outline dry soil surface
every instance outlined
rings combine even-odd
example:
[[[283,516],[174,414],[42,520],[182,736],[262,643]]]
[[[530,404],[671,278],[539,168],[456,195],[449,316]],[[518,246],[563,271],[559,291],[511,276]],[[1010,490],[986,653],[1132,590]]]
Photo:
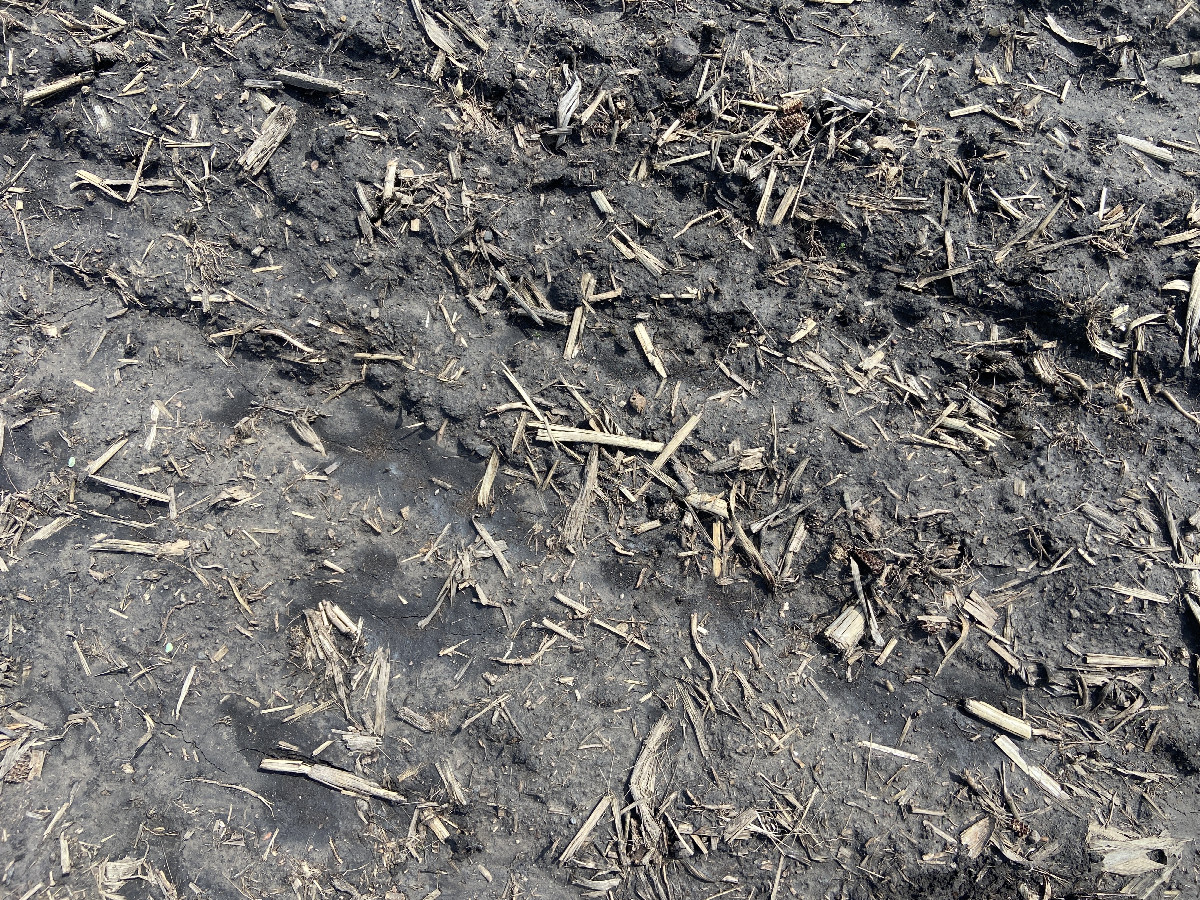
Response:
[[[1200,605],[1200,383],[1192,376],[1200,334],[1200,6],[1185,0],[566,3],[526,0],[212,2],[4,0],[0,93],[0,893],[9,898],[573,898],[1070,898],[1198,896]]]

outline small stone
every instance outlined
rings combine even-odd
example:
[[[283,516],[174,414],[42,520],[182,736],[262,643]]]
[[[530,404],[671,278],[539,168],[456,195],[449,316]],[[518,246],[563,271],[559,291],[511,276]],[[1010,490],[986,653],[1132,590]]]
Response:
[[[687,36],[680,35],[674,38],[663,48],[661,59],[663,66],[669,71],[680,76],[685,75],[693,69],[699,58],[699,46]]]
[[[50,55],[50,62],[52,70],[58,74],[67,75],[91,71],[93,67],[93,60],[91,52],[84,48],[63,44],[52,48]]]

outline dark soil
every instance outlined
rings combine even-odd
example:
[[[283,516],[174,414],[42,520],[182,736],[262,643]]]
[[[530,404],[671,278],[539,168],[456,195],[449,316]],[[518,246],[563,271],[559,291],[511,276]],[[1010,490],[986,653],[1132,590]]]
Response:
[[[134,0],[113,5],[8,2],[2,11],[0,280],[0,894],[17,898],[366,897],[915,898],[1196,897],[1200,724],[1196,674],[1200,640],[1200,389],[1188,359],[1189,300],[1200,305],[1200,69],[1158,65],[1200,47],[1200,7],[1182,3],[921,2],[628,4],[295,2],[275,7]],[[1032,727],[1015,763],[963,701],[983,701]],[[280,104],[296,121],[258,173],[243,157]],[[699,422],[666,463],[623,440],[669,441],[698,413]],[[827,632],[845,610],[860,612],[866,633],[840,648]],[[279,760],[332,767],[347,789],[279,770]],[[605,433],[608,445],[543,440],[546,424]],[[587,839],[565,851],[601,802]]]

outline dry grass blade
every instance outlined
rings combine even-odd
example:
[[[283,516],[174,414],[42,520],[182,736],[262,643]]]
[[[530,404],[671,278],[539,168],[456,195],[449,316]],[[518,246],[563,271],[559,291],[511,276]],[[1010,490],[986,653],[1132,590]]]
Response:
[[[1190,284],[1184,320],[1184,339],[1183,362],[1184,367],[1190,367],[1195,355],[1194,344],[1200,324],[1200,263],[1198,263],[1194,271]]]
[[[598,477],[599,449],[594,443],[589,452],[579,493],[572,505],[564,521],[562,532],[563,541],[568,548],[573,548],[580,543],[587,517],[597,485]]]
[[[1007,735],[1001,735],[995,739],[996,746],[1020,769],[1041,788],[1048,794],[1056,799],[1065,800],[1068,796],[1056,780],[1038,766],[1028,763],[1024,758],[1017,747]]]
[[[323,443],[313,427],[307,420],[297,417],[291,421],[291,427],[300,440],[324,457],[326,453]]]
[[[88,476],[91,480],[116,490],[136,496],[146,500],[153,501],[165,504],[170,504],[172,499],[169,494],[148,489],[129,483],[104,477],[96,474]]]
[[[609,811],[614,800],[613,796],[607,795],[599,800],[589,816],[580,827],[577,833],[564,850],[559,859],[559,865],[567,865],[590,838],[592,832],[604,814]]]
[[[661,442],[602,432],[556,425],[547,425],[537,424],[537,439],[553,443],[586,443],[659,454],[664,448],[664,444]]]
[[[325,765],[292,760],[267,758],[261,761],[259,768],[263,771],[304,776],[318,783],[346,793],[370,796],[394,803],[403,802],[404,798],[401,794],[386,789],[371,781],[340,769]]]
[[[1025,739],[1031,739],[1033,734],[1032,726],[1024,720],[1008,714],[987,703],[967,698],[964,702],[964,707],[969,714],[1015,736]]]
[[[455,47],[448,34],[431,16],[426,13],[420,0],[410,0],[414,16],[431,42],[449,57],[453,58],[455,54]]]
[[[655,816],[654,799],[660,748],[673,726],[669,716],[664,714],[655,724],[645,739],[640,752],[631,771],[629,782],[630,797],[638,813],[642,828],[650,846],[656,847],[662,834],[662,827]]]
[[[1169,165],[1175,163],[1175,156],[1171,151],[1161,148],[1150,141],[1118,133],[1117,138],[1120,143],[1137,151],[1155,160]]]
[[[493,449],[476,493],[476,506],[483,508],[489,507],[492,503],[495,478],[499,471],[501,459],[497,450]]]

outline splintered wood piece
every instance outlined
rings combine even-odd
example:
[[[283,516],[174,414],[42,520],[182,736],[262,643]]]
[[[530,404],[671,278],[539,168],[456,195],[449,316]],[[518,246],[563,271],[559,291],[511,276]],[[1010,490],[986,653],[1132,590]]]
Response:
[[[791,571],[795,558],[807,536],[808,531],[803,516],[798,515],[787,544],[780,568],[779,581],[787,581],[791,575]]]
[[[391,677],[391,661],[388,653],[381,648],[377,651],[379,664],[376,686],[375,707],[372,734],[380,738],[385,737],[387,720],[387,698]]]
[[[465,807],[467,803],[467,798],[449,760],[440,760],[434,765],[452,801],[459,807]]]
[[[296,121],[296,113],[294,109],[284,104],[278,104],[266,118],[260,130],[259,135],[237,160],[245,172],[251,176],[257,176],[265,167],[270,158],[288,136]]]
[[[586,819],[560,856],[559,865],[564,866],[571,862],[575,854],[586,844],[599,821],[610,809],[615,800],[611,795],[606,795],[598,801],[590,815]]]
[[[414,728],[427,734],[432,733],[434,729],[433,723],[426,717],[406,706],[402,706],[398,712],[398,718],[402,721]]]
[[[645,323],[639,322],[634,327],[635,336],[649,363],[660,378],[667,379],[667,372],[660,356],[655,348]]]
[[[767,179],[759,205],[756,211],[756,222],[760,227],[766,224],[766,218],[768,209],[773,192],[774,186],[777,176],[777,170],[773,165],[769,171]]]
[[[668,269],[667,265],[639,244],[632,240],[619,229],[617,229],[625,239],[624,243],[616,234],[609,235],[609,240],[626,259],[638,261],[654,277],[661,277]]]
[[[654,814],[654,795],[659,761],[659,749],[674,726],[668,714],[664,714],[654,725],[644,741],[629,778],[629,794],[638,813],[642,829],[650,847],[656,847],[662,835],[662,828]]]
[[[591,197],[598,211],[603,215],[608,216],[612,215],[615,211],[603,190],[596,190],[591,192]]]
[[[1103,589],[1128,599],[1136,599],[1164,604],[1171,603],[1171,597],[1136,586],[1130,586],[1116,582],[1111,586]]]
[[[266,758],[261,761],[259,768],[263,771],[304,776],[325,786],[350,794],[357,794],[370,796],[390,802],[403,802],[404,798],[401,794],[388,790],[371,781],[340,769],[321,764],[315,764],[294,760]]]
[[[729,519],[730,513],[729,504],[722,496],[703,492],[693,492],[684,496],[684,501],[692,508],[725,520]]]
[[[337,95],[343,93],[343,86],[337,82],[327,79],[295,71],[278,68],[274,70],[274,77],[285,85],[296,89],[310,92]]]
[[[490,46],[483,29],[465,20],[462,15],[448,10],[439,13],[443,18],[453,25],[473,44],[482,52],[486,53]]]
[[[967,599],[963,601],[963,609],[981,625],[988,629],[992,629],[996,623],[997,615],[995,611],[986,600],[975,591],[971,591]]]
[[[750,560],[754,567],[773,591],[776,586],[776,580],[774,572],[767,563],[758,548],[754,544],[731,509],[730,519],[736,541]]]
[[[543,423],[539,423],[535,426],[538,430],[537,439],[551,443],[587,443],[653,453],[661,452],[665,445],[661,442],[590,430]]]
[[[83,184],[87,184],[114,200],[122,203],[126,202],[126,195],[119,193],[111,187],[108,181],[86,170],[80,169],[74,172],[79,181],[72,183],[71,188],[74,189]]]
[[[844,610],[825,631],[825,637],[846,655],[850,654],[858,644],[864,634],[866,622],[865,617],[858,607],[854,606]]]
[[[385,205],[391,202],[395,195],[395,185],[399,163],[398,159],[393,158],[389,160],[386,167],[383,188],[381,196],[381,202]]]
[[[554,594],[554,598],[580,616],[586,616],[590,614],[590,609],[585,605],[560,592]]]
[[[969,714],[1013,735],[1027,740],[1031,738],[1033,734],[1032,726],[1024,720],[1008,714],[985,702],[966,698],[964,702],[964,708]]]
[[[1189,294],[1185,311],[1184,336],[1184,355],[1183,364],[1186,369],[1190,367],[1194,353],[1192,348],[1200,328],[1200,263],[1198,263],[1194,271],[1190,284],[1187,288]]]
[[[806,317],[797,327],[796,331],[787,339],[790,345],[798,342],[809,335],[816,329],[817,325],[816,321],[810,317]]]
[[[126,553],[149,556],[159,558],[185,556],[191,545],[188,540],[177,540],[172,542],[162,543],[134,541],[112,538],[106,538],[94,542],[88,549],[92,552]]]
[[[40,528],[28,538],[24,541],[26,545],[36,543],[49,538],[56,534],[77,518],[73,516],[57,516],[45,525]]]
[[[1017,747],[1007,735],[1001,735],[995,739],[995,743],[999,748],[1015,765],[1048,794],[1056,799],[1063,800],[1068,796],[1056,780],[1038,766],[1028,763],[1023,757]]]
[[[588,512],[595,494],[598,480],[599,447],[593,444],[589,452],[584,474],[578,495],[572,505],[564,521],[562,532],[563,541],[568,548],[573,548],[582,540]]]

